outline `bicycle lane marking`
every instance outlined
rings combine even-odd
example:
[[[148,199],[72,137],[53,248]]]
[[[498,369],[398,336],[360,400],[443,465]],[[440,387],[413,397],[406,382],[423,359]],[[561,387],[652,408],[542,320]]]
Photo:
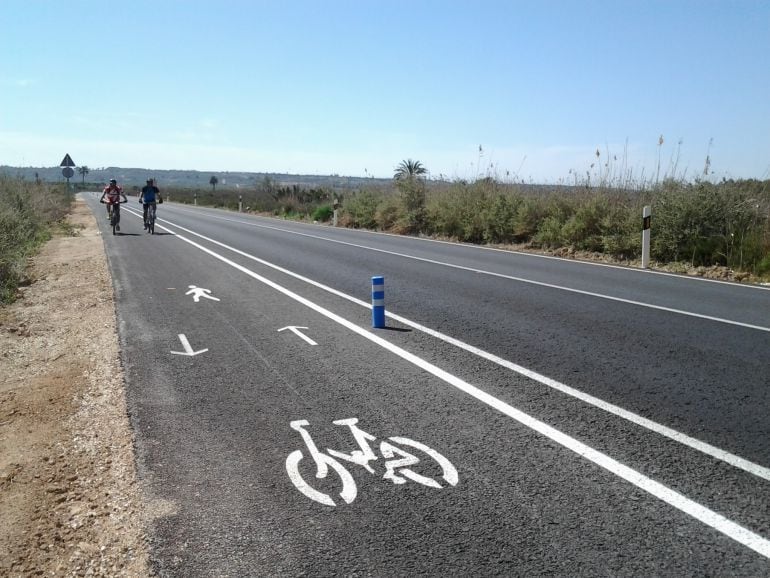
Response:
[[[763,556],[770,559],[770,541],[762,536],[633,469],[603,453],[506,403],[440,368],[368,331],[280,285],[194,241],[176,233],[176,237],[192,246],[251,277],[398,356],[491,407],[626,481],[649,494]]]
[[[649,419],[606,401],[571,387],[560,382],[461,341],[400,316],[386,311],[386,316],[392,319],[510,370],[521,375],[637,425],[758,477],[770,481],[770,469]],[[181,226],[165,221],[177,228],[266,266],[361,306],[371,309],[371,303],[363,301],[237,249]]]
[[[319,450],[312,437],[305,427],[310,425],[307,420],[297,420],[290,423],[290,427],[300,433],[311,458],[316,463],[317,473],[316,478],[322,479],[326,477],[330,467],[335,470],[343,483],[343,489],[339,494],[348,505],[357,497],[357,486],[349,472],[338,460],[343,460],[365,468],[370,474],[376,472],[368,463],[379,459],[370,444],[379,438],[358,428],[358,417],[332,421],[334,425],[349,427],[358,446],[357,450],[347,454],[333,449],[327,449],[325,453]],[[392,445],[391,442],[419,450],[434,460],[442,469],[442,478],[449,486],[456,486],[459,480],[458,472],[452,463],[435,449],[414,440],[399,436],[393,436],[380,441],[379,446],[380,453],[385,460],[384,466],[386,471],[382,478],[397,485],[405,483],[407,479],[435,489],[440,489],[444,487],[433,478],[424,476],[415,472],[408,467],[419,464],[421,460],[402,448]],[[304,457],[301,450],[296,450],[287,457],[286,469],[290,479],[297,489],[310,499],[328,506],[337,506],[330,496],[311,487],[301,476],[298,465]]]

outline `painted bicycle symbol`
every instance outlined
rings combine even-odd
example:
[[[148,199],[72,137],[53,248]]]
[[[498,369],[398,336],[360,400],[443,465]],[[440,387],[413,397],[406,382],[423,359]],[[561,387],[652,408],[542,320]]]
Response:
[[[357,427],[358,418],[349,418],[331,422],[336,425],[349,427],[352,434],[359,448],[348,454],[327,448],[326,453],[319,450],[306,428],[310,423],[305,420],[290,421],[290,427],[300,433],[316,466],[316,479],[326,479],[330,469],[336,473],[343,486],[338,496],[347,504],[353,503],[357,495],[357,486],[350,472],[339,460],[343,460],[363,467],[373,475],[376,470],[368,463],[379,460],[369,442],[374,442],[377,438]],[[423,453],[436,462],[442,471],[441,477],[449,486],[455,486],[458,482],[458,472],[448,459],[435,450],[419,442],[403,437],[391,437],[379,443],[379,450],[384,462],[385,473],[381,476],[395,484],[404,484],[409,480],[433,488],[439,489],[445,487],[435,479],[416,472],[411,468],[421,463],[420,458],[398,446],[405,446]],[[299,491],[309,498],[325,505],[336,506],[335,502],[331,496],[311,486],[301,475],[299,466],[304,457],[302,450],[295,450],[287,456],[286,467],[289,477]]]

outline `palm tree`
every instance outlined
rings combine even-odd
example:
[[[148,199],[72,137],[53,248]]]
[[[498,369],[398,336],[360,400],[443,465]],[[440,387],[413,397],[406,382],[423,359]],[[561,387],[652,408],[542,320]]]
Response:
[[[397,181],[401,181],[412,180],[427,173],[427,169],[422,165],[420,161],[413,161],[411,158],[403,161],[395,168],[394,179]]]
[[[85,166],[82,166],[77,169],[80,174],[82,175],[82,180],[84,185],[85,178],[86,176],[90,171],[89,167]]]
[[[422,175],[427,174],[427,169],[418,161],[409,159],[401,162],[395,170],[394,177],[397,188],[400,192],[406,219],[411,233],[419,233],[425,224],[426,185]]]
[[[210,183],[212,187],[212,191],[215,191],[216,186],[218,182],[218,178],[217,177],[212,175],[209,182]]]

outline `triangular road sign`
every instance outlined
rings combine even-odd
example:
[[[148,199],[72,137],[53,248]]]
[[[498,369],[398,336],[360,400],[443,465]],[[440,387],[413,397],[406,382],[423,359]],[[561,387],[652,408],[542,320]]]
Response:
[[[72,167],[76,166],[75,164],[68,153],[67,153],[62,161],[60,165],[62,167]]]

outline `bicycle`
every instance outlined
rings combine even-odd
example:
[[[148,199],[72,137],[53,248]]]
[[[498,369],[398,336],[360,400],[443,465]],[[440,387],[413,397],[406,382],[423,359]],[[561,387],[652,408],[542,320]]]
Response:
[[[107,202],[111,209],[110,216],[110,225],[112,229],[112,234],[115,235],[116,231],[120,231],[120,225],[119,227],[120,217],[120,204],[128,201],[117,200],[119,202]],[[106,202],[104,200],[100,200],[101,204]]]
[[[359,448],[348,454],[327,448],[326,453],[319,451],[309,432],[304,428],[310,424],[307,420],[298,420],[290,422],[290,427],[300,433],[316,466],[316,479],[325,479],[330,469],[334,470],[342,483],[342,489],[338,494],[346,504],[352,503],[357,495],[357,486],[350,472],[338,459],[350,462],[363,467],[370,473],[375,473],[369,462],[379,460],[369,442],[374,442],[377,438],[356,426],[358,418],[349,418],[331,422],[335,425],[348,426]],[[442,472],[441,477],[450,486],[456,486],[459,480],[458,472],[449,460],[440,453],[421,443],[404,437],[393,436],[380,443],[379,448],[381,455],[385,458],[383,479],[389,480],[394,484],[404,484],[409,480],[433,488],[440,489],[444,487],[434,479],[415,472],[410,468],[420,463],[420,459],[395,444],[416,449],[430,457],[438,464]],[[314,488],[303,479],[299,469],[299,465],[304,456],[301,450],[295,450],[286,458],[286,468],[290,479],[300,492],[309,498],[326,506],[337,506],[332,497]]]
[[[156,203],[148,203],[147,209],[146,213],[145,228],[150,234],[154,234],[154,228],[156,216]]]

